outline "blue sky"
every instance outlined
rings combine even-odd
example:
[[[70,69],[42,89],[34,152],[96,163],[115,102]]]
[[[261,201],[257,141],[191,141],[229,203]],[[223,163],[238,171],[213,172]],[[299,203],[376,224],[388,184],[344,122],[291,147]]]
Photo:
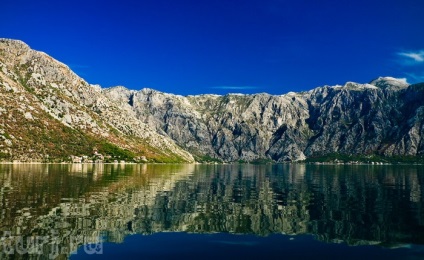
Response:
[[[409,83],[424,82],[424,0],[357,0],[353,1],[343,0],[334,1],[322,0],[173,0],[105,1],[82,0],[66,1],[0,0],[0,37],[23,40],[34,49],[45,52],[68,65],[78,74],[90,83],[105,87],[123,85],[131,89],[152,88],[162,91],[185,95],[189,94],[212,93],[223,94],[231,92],[244,93],[266,92],[275,94],[312,89],[317,86],[343,84],[347,81],[366,83],[379,76],[406,77]]]

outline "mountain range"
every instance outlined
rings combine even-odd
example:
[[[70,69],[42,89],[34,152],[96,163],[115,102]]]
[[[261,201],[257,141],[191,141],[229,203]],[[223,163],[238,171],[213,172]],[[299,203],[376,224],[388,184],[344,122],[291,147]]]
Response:
[[[365,84],[349,82],[342,86],[323,86],[304,92],[273,95],[262,93],[250,95],[239,94],[182,96],[160,92],[152,89],[130,90],[122,86],[103,88],[98,85],[91,85],[77,75],[67,66],[44,53],[33,50],[20,40],[0,39],[0,161],[66,161],[76,155],[86,159],[106,161],[121,160],[145,162],[244,161],[271,161],[275,162],[313,160],[319,158],[379,159],[395,158],[399,160],[422,160],[424,155],[424,83],[408,84],[406,80],[389,77],[380,77]]]

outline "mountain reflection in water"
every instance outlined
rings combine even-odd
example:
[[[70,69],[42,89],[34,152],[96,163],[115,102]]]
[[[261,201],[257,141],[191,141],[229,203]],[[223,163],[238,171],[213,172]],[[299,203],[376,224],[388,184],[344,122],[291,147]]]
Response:
[[[14,237],[23,237],[24,248],[30,244],[25,238],[33,236],[48,236],[42,247],[44,256],[50,254],[52,239],[58,240],[56,249],[65,257],[83,244],[96,242],[100,238],[105,242],[121,243],[126,236],[133,234],[150,234],[162,232],[185,232],[201,234],[218,233],[229,233],[265,236],[282,233],[292,235],[313,234],[317,240],[336,243],[344,242],[350,245],[381,245],[387,247],[396,247],[411,244],[424,244],[424,213],[423,200],[424,170],[422,166],[392,166],[370,165],[357,166],[317,165],[183,165],[135,165],[33,164],[0,164],[0,225],[3,241],[0,254],[4,254],[4,237],[9,235],[8,245],[13,247]],[[218,243],[235,243],[224,240]]]

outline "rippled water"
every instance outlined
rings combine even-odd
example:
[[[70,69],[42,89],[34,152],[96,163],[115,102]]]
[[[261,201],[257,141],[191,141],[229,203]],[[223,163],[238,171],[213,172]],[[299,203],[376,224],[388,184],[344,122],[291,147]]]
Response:
[[[279,257],[374,258],[378,257],[424,259],[424,166],[397,166],[365,165],[361,166],[313,165],[160,165],[0,164],[0,229],[2,233],[0,248],[0,257],[18,258],[30,256],[45,258],[127,257],[148,258],[264,258]]]

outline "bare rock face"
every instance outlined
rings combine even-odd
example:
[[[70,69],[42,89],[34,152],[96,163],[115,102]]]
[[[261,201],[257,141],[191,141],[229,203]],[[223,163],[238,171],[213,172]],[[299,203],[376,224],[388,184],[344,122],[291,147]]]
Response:
[[[10,155],[14,158],[46,158],[58,141],[51,140],[53,135],[64,132],[63,136],[59,135],[67,145],[87,135],[103,140],[147,157],[176,158],[182,161],[193,161],[196,156],[199,160],[205,157],[228,161],[265,159],[275,161],[297,161],[313,156],[320,156],[332,153],[365,155],[376,154],[391,156],[419,156],[424,154],[424,84],[409,85],[405,80],[388,77],[381,77],[366,84],[349,82],[342,86],[322,86],[307,92],[278,95],[261,94],[247,95],[238,94],[182,96],[164,93],[151,89],[129,90],[122,86],[104,89],[97,85],[90,85],[74,73],[65,65],[43,53],[32,50],[22,41],[0,39],[0,149],[0,158]],[[87,145],[78,146],[80,150],[92,143],[86,141]],[[43,152],[33,152],[43,148]],[[71,135],[71,140],[65,139]]]
[[[227,161],[249,160],[264,158],[276,161],[291,161],[302,160],[309,156],[318,156],[332,153],[353,154],[412,155],[421,155],[423,151],[423,114],[424,108],[423,87],[419,84],[410,86],[402,79],[386,77],[376,79],[369,84],[347,83],[343,86],[328,86],[320,87],[305,93],[290,93],[279,96],[264,94],[247,95],[233,94],[222,96],[215,95],[181,96],[163,93],[148,88],[137,92],[127,90],[126,95],[117,94],[122,91],[121,87],[104,90],[110,98],[119,97],[121,102],[133,108],[138,118],[160,133],[167,135],[193,154],[204,154]]]
[[[344,87],[325,87],[316,89],[310,92],[309,103],[310,117],[307,122],[314,135],[309,140],[305,152],[306,156],[325,154],[333,152],[348,154],[366,154],[377,153],[387,155],[421,155],[423,151],[422,143],[423,139],[421,110],[424,109],[423,88],[420,84],[410,86],[403,81],[390,78],[380,78],[368,84],[347,83]]]
[[[249,161],[262,158],[267,158],[278,161],[285,160],[295,160],[304,159],[303,150],[306,144],[304,136],[308,134],[306,120],[308,116],[308,105],[303,96],[295,93],[279,96],[265,94],[247,95],[231,94],[223,96],[211,95],[188,96],[186,97],[158,92],[147,88],[137,92],[128,92],[127,99],[122,100],[122,89],[118,87],[104,90],[110,98],[115,98],[125,104],[131,105],[138,118],[160,133],[166,134],[187,150],[198,155],[206,155],[226,161],[245,160]],[[293,137],[297,142],[293,143]]]

